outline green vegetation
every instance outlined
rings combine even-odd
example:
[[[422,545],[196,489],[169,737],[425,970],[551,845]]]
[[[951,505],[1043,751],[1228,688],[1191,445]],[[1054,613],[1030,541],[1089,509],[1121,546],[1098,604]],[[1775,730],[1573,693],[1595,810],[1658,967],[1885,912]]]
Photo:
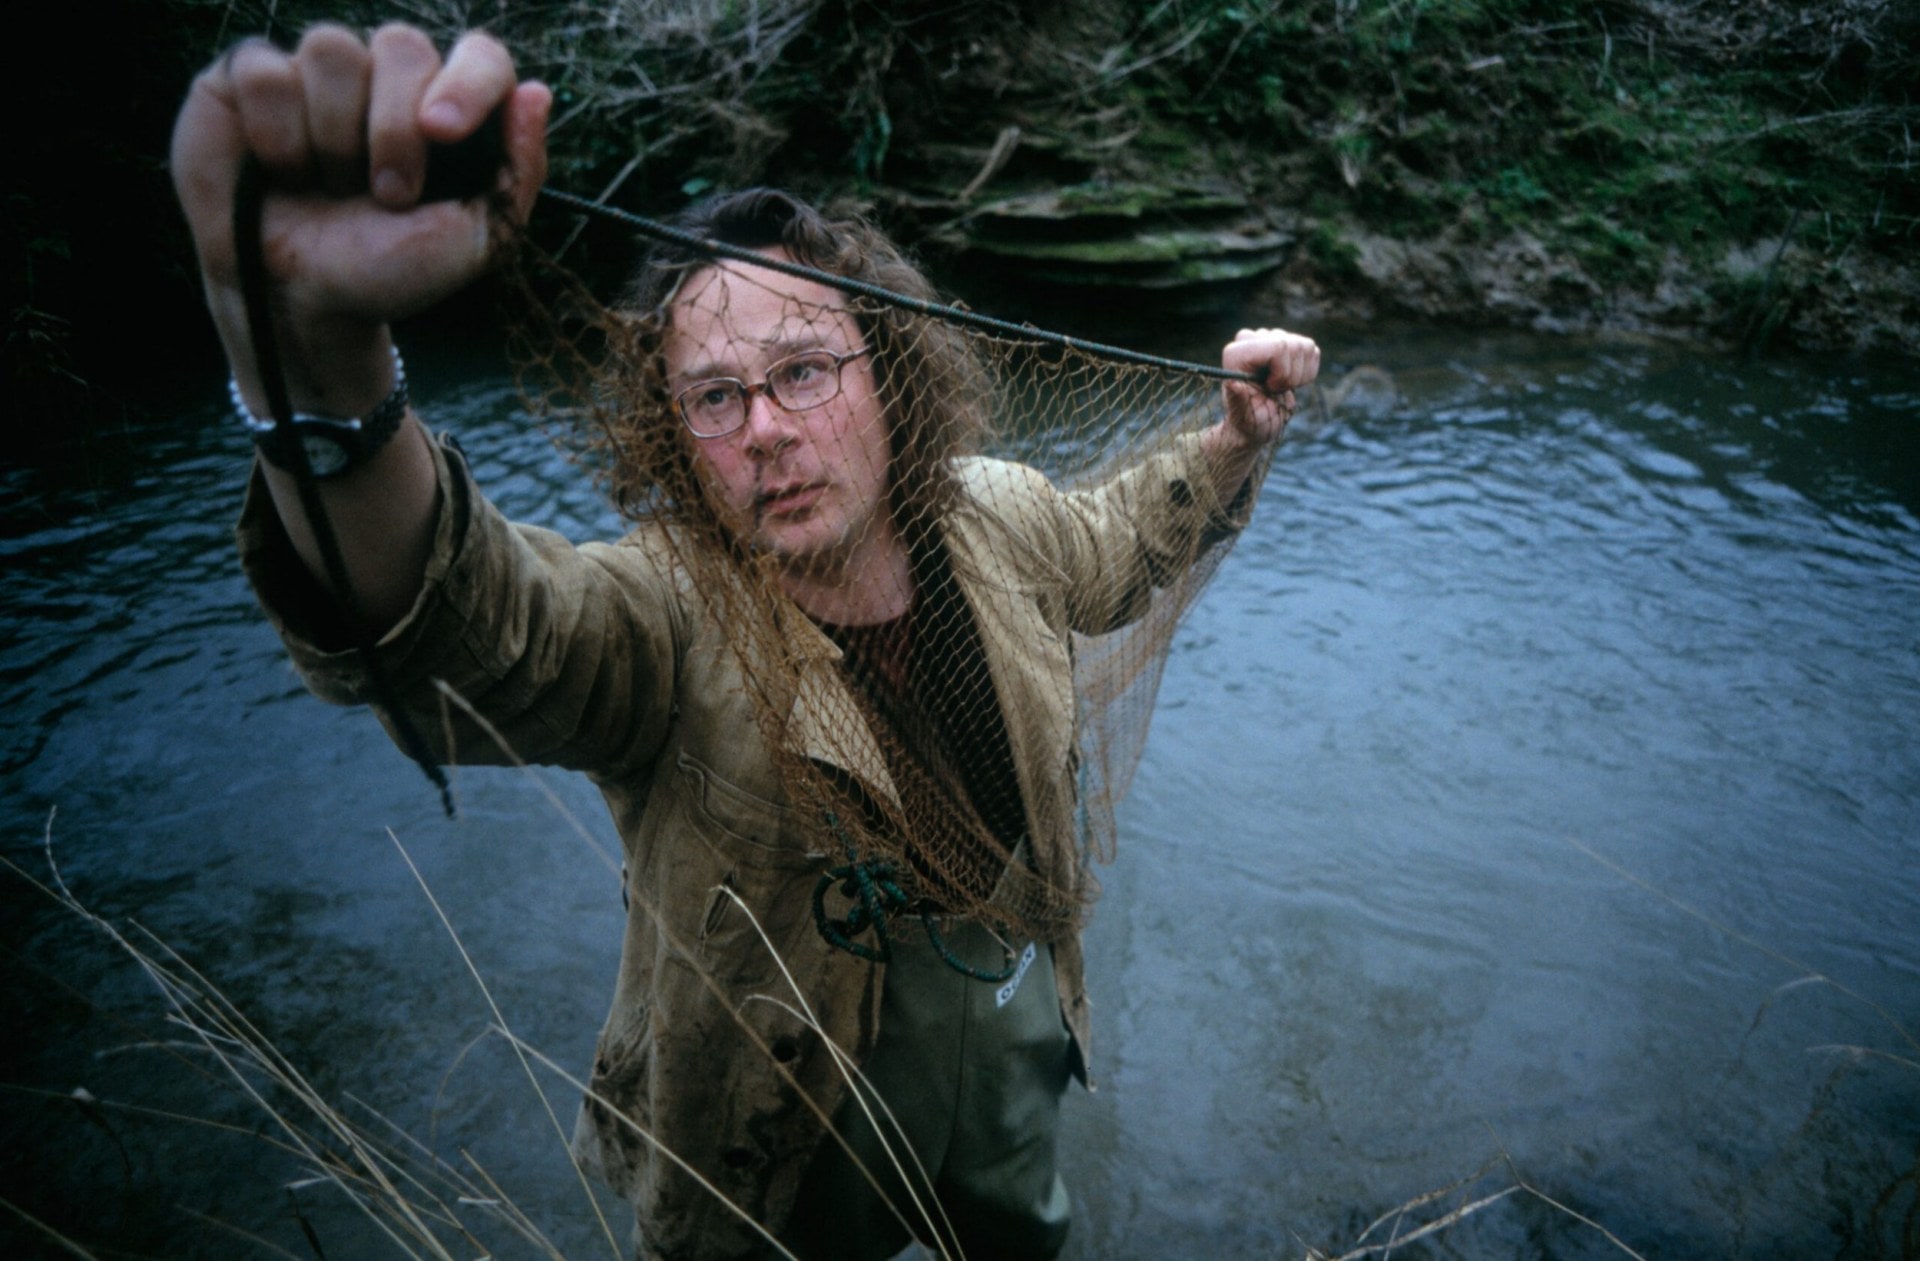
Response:
[[[1364,279],[1355,240],[1370,234],[1457,253],[1524,236],[1570,271],[1598,320],[1612,295],[1646,294],[1675,274],[1703,299],[1688,312],[1740,332],[1753,313],[1715,300],[1746,291],[1726,261],[1754,250],[1776,261],[1766,287],[1810,295],[1836,256],[1879,270],[1906,266],[1920,220],[1910,132],[1920,119],[1920,10],[1888,0],[1169,0],[1142,6],[1106,0],[975,0],[932,8],[905,0],[697,0],[673,6],[567,0],[568,21],[502,6],[500,32],[571,101],[556,138],[560,181],[652,210],[678,203],[687,189],[765,180],[870,198],[908,234],[934,229],[981,199],[1085,183],[1223,189],[1251,197],[1274,223],[1296,228],[1328,288]],[[983,184],[991,151],[1012,128],[1019,143]],[[441,0],[448,26],[468,7]]]
[[[55,125],[31,134],[6,186],[10,378],[78,377],[180,357],[152,330],[193,328],[191,270],[160,165],[169,117],[193,68],[243,34],[285,38],[317,17],[364,24],[401,16],[444,33],[485,22],[557,93],[554,177],[559,186],[645,212],[665,212],[710,189],[760,181],[867,199],[903,236],[961,241],[981,204],[1031,193],[1127,186],[1239,198],[1295,242],[1287,282],[1337,311],[1659,325],[1745,337],[1777,332],[1811,345],[1920,345],[1920,283],[1912,263],[1920,213],[1912,137],[1920,120],[1920,6],[1889,0],[1120,0],[671,0],[404,0],[116,0],[50,12],[75,30],[51,46],[99,46],[98,29],[118,33],[86,76],[52,64],[29,99]],[[618,273],[625,244],[589,233],[567,256],[588,272]],[[1447,262],[1418,284],[1382,261],[1371,240]],[[1500,273],[1524,256],[1538,275]],[[1441,290],[1431,276],[1466,277]]]
[[[1584,274],[1602,294],[1644,293],[1673,274],[1694,278],[1709,319],[1738,334],[1755,330],[1744,295],[1787,288],[1815,301],[1835,259],[1870,268],[1909,269],[1920,211],[1910,130],[1920,113],[1920,10],[1882,0],[1757,0],[1737,5],[1661,0],[1569,4],[1558,0],[1317,0],[1301,4],[1161,7],[1156,18],[1202,31],[1145,101],[1186,130],[1236,137],[1235,163],[1250,179],[1313,207],[1312,255],[1330,263],[1349,255],[1332,248],[1327,224],[1456,250],[1523,233]],[[1757,283],[1725,272],[1729,255],[1786,240],[1795,251],[1764,250],[1784,272]]]

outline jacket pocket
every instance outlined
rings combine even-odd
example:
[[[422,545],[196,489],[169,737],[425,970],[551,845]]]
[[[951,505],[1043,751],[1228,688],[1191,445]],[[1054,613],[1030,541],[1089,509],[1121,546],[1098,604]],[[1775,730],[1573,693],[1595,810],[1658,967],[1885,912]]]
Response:
[[[801,846],[791,843],[783,834],[788,812],[784,806],[751,793],[728,781],[703,761],[683,749],[677,753],[677,765],[682,775],[693,822],[709,845],[730,864],[738,861],[753,866],[804,867],[813,861]]]
[[[680,778],[674,795],[688,844],[656,873],[664,909],[679,923],[690,962],[727,986],[755,986],[780,977],[780,962],[812,934],[812,888],[827,864],[825,854],[809,852],[806,843],[786,829],[792,812],[729,782],[699,757],[682,750],[675,756]]]

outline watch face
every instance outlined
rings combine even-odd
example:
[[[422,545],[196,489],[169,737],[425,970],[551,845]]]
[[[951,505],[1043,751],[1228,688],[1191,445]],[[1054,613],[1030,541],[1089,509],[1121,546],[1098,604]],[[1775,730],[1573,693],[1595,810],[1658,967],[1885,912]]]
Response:
[[[347,465],[349,454],[336,438],[326,432],[301,432],[300,439],[314,476],[324,478],[339,472]]]

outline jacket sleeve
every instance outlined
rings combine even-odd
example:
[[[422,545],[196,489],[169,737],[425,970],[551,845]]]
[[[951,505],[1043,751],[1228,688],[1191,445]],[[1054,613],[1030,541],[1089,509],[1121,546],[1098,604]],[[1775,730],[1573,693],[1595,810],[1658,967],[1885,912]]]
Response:
[[[1053,493],[1051,513],[1061,568],[1067,579],[1067,615],[1072,630],[1099,635],[1131,622],[1146,613],[1155,589],[1174,585],[1205,553],[1236,536],[1246,523],[1265,465],[1263,460],[1229,503],[1218,498],[1199,433],[1188,433],[1094,487]]]
[[[440,760],[449,764],[545,763],[603,775],[642,764],[659,748],[670,712],[683,610],[662,565],[637,543],[574,545],[553,531],[508,522],[477,490],[457,449],[445,441],[435,445],[440,505],[425,583],[411,611],[376,644],[375,653],[403,709]],[[238,532],[244,570],[307,686],[321,698],[343,704],[375,701],[367,670],[348,640],[327,597],[297,558],[257,478],[248,493]]]

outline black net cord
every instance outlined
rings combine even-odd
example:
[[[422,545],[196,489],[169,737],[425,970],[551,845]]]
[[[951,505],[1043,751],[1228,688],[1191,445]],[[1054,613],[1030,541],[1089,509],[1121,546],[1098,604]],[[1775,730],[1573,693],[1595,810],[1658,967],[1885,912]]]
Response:
[[[814,282],[940,320],[1075,351],[1106,360],[1231,381],[1243,381],[1264,389],[1264,379],[1256,374],[1236,372],[1222,367],[1168,358],[1086,340],[981,314],[961,307],[930,302],[797,263],[771,258],[757,251],[711,240],[632,213],[553,188],[543,188],[541,195],[550,201],[587,213],[615,220],[653,239],[711,256],[722,257]]]
[[[274,429],[263,439],[274,444],[280,463],[292,473],[326,573],[366,672],[374,702],[388,713],[398,743],[438,790],[446,817],[456,817],[450,783],[419,731],[399,704],[389,677],[378,658],[315,474],[292,425],[293,412],[273,326],[271,282],[264,259],[262,219],[265,201],[265,176],[257,160],[249,153],[239,171],[233,205],[233,232],[241,287],[255,359]]]

